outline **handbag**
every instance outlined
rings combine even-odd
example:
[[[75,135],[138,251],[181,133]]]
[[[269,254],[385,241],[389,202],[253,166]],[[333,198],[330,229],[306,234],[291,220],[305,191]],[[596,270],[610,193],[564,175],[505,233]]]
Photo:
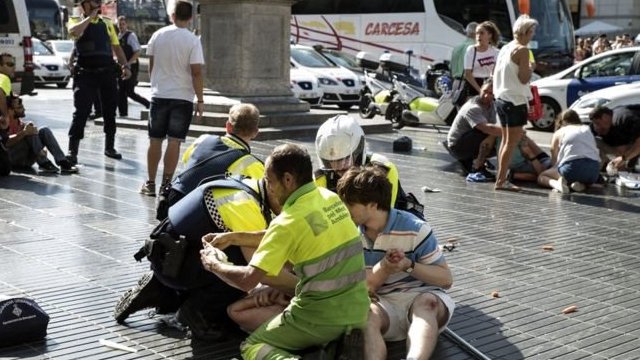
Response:
[[[466,101],[469,95],[469,85],[464,78],[460,80],[459,85],[456,89],[452,91],[451,99],[453,104],[457,107],[461,107]],[[474,53],[472,63],[472,67],[475,62],[476,57],[477,53],[477,49],[474,45]]]

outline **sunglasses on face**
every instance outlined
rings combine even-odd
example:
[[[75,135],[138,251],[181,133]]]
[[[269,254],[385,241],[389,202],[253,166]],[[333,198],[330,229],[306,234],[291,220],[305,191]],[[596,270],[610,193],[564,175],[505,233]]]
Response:
[[[5,62],[4,65],[9,67],[13,67],[15,66],[15,62]]]

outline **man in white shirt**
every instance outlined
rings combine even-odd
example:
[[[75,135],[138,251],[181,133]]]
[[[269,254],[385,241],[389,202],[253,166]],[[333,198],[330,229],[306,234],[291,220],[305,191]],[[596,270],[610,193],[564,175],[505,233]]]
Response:
[[[160,29],[153,34],[148,44],[151,91],[150,119],[148,128],[150,143],[147,154],[148,178],[139,192],[149,196],[155,196],[156,190],[155,181],[159,162],[162,156],[162,141],[167,138],[168,144],[164,154],[163,184],[170,182],[178,162],[180,145],[185,139],[192,119],[194,94],[197,98],[197,102],[195,114],[197,118],[201,117],[204,111],[202,66],[204,62],[201,40],[187,29],[191,20],[193,7],[191,3],[184,1],[177,1],[171,17],[174,24]]]

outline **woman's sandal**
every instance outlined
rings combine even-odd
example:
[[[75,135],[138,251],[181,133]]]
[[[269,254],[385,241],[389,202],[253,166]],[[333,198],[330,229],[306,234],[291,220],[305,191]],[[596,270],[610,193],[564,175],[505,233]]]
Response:
[[[495,191],[505,191],[518,192],[522,189],[508,181],[506,181],[500,185],[498,185],[496,184],[494,188]]]

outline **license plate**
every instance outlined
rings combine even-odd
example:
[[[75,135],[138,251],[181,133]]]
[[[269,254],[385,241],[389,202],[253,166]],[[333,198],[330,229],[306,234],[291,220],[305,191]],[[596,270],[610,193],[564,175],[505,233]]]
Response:
[[[53,77],[59,77],[63,76],[62,73],[52,72],[54,73],[50,73],[50,76]]]

